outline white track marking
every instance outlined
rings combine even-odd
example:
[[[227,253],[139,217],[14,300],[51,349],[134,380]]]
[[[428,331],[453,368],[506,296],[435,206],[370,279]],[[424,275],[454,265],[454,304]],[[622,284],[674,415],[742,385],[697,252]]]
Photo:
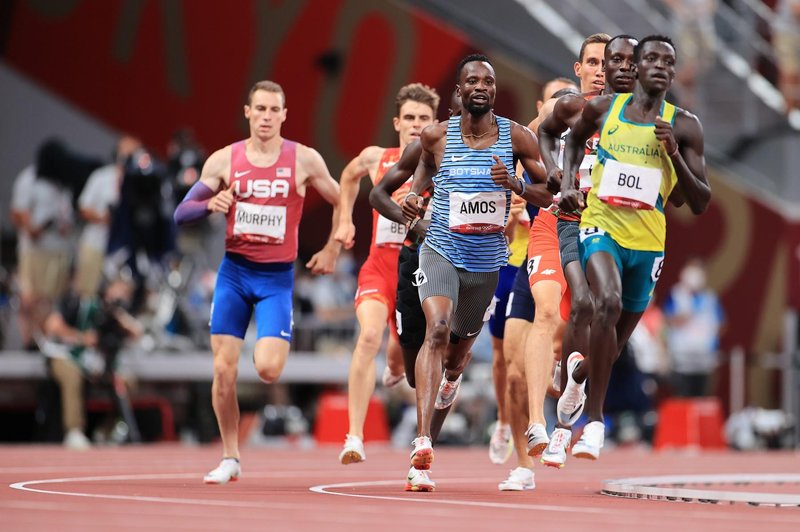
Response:
[[[738,502],[756,505],[800,506],[800,493],[782,493],[731,491],[691,488],[686,485],[715,485],[726,484],[730,485],[757,484],[800,484],[800,474],[711,474],[709,475],[680,475],[630,478],[604,481],[603,494],[628,498],[642,498],[675,500],[683,502],[726,502],[731,503]]]

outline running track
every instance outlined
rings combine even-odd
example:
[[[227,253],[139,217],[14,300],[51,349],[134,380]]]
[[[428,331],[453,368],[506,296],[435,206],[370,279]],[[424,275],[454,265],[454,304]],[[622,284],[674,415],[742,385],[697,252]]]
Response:
[[[599,494],[604,480],[657,475],[800,473],[800,453],[655,453],[643,449],[609,450],[596,463],[572,459],[562,471],[537,466],[535,491],[498,493],[496,486],[514,465],[495,466],[489,462],[485,448],[438,448],[433,470],[438,490],[432,493],[406,493],[402,491],[409,457],[406,451],[368,446],[368,462],[344,467],[337,462],[338,447],[322,447],[310,450],[243,448],[243,478],[225,486],[205,486],[201,475],[217,463],[220,450],[217,446],[146,445],[137,447],[101,448],[86,452],[70,452],[54,446],[0,446],[0,530],[18,531],[139,530],[199,531],[248,530],[459,530],[583,530],[592,532],[626,530],[651,531],[800,531],[800,507],[756,507],[741,503],[710,504],[624,499]],[[800,494],[800,484],[708,487],[744,491]]]

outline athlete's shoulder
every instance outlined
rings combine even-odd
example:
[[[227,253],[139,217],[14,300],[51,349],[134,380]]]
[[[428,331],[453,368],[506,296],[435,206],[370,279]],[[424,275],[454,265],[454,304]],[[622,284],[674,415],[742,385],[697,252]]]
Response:
[[[554,105],[553,112],[555,117],[558,119],[564,120],[581,112],[589,100],[594,98],[594,96],[589,97],[585,94],[579,94],[571,93],[558,98]]]
[[[430,145],[437,142],[446,136],[449,123],[449,120],[441,122],[435,123],[428,126],[423,129],[420,136],[420,141],[423,146]]]
[[[230,167],[232,154],[232,145],[227,145],[213,152],[206,160],[205,167],[212,171],[217,170],[222,170]]]

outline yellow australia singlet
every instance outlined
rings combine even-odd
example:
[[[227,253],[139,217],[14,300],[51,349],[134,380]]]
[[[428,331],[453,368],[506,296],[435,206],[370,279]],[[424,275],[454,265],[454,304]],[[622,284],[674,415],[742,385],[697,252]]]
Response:
[[[527,253],[529,233],[529,223],[518,223],[515,228],[514,237],[509,246],[510,250],[510,254],[508,262],[509,265],[517,267],[521,266],[525,260]]]
[[[596,227],[605,231],[623,248],[641,251],[663,251],[665,246],[666,223],[664,213],[664,205],[677,181],[673,165],[662,144],[655,136],[653,123],[636,123],[624,118],[624,111],[632,97],[631,93],[615,95],[603,125],[597,150],[597,161],[592,170],[592,188],[587,198],[587,208],[583,211],[580,228]],[[667,102],[663,102],[660,115],[664,121],[673,123],[677,108]]]

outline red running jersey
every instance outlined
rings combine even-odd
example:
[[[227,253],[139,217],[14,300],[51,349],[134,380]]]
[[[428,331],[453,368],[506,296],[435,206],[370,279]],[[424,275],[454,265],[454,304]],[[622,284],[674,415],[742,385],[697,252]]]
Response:
[[[401,248],[406,234],[406,226],[387,219],[373,209],[372,240],[370,248],[370,254],[376,248]],[[400,159],[400,148],[386,148],[378,164],[374,184],[378,184],[385,174]],[[399,204],[411,188],[411,178],[392,194],[392,199]]]
[[[269,167],[258,167],[251,164],[246,156],[246,140],[232,144],[230,183],[233,185],[234,203],[227,213],[226,250],[240,255],[251,261],[265,263],[291,263],[297,258],[298,232],[302,212],[304,197],[298,194],[296,184],[296,143],[284,139],[277,161]]]

